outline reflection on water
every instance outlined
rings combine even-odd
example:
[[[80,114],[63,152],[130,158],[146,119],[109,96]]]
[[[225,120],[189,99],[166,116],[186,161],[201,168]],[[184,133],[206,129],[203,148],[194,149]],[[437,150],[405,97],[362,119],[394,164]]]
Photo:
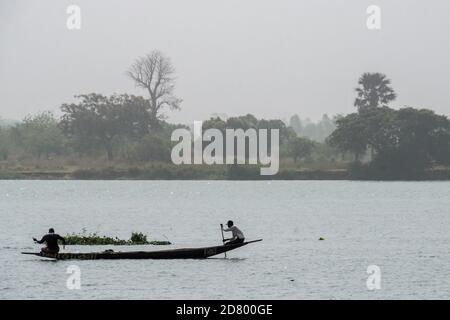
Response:
[[[2,268],[0,275],[0,298],[51,299],[116,299],[135,298],[139,299],[254,298],[268,299],[287,298],[361,299],[402,298],[450,298],[450,237],[448,230],[450,215],[450,182],[409,182],[285,181],[259,182],[183,181],[0,181],[0,261]],[[168,238],[173,246],[116,247],[112,246],[66,246],[69,252],[152,250],[186,247],[199,247],[221,244],[220,223],[233,219],[249,240],[263,238],[263,242],[252,244],[227,253],[227,259],[222,255],[205,260],[136,260],[56,261],[21,255],[21,251],[40,250],[30,239],[41,236],[50,227],[63,234],[86,231],[128,239],[132,231],[140,231],[157,240]],[[381,290],[368,291],[366,284],[369,265],[379,266],[382,275]],[[76,264],[81,270],[81,290],[67,290],[68,268]]]

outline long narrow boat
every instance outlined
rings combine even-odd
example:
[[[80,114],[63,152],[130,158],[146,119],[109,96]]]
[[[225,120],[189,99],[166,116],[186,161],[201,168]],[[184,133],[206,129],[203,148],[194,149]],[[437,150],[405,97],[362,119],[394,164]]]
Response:
[[[59,260],[87,260],[110,259],[203,259],[230,251],[248,244],[263,241],[260,239],[237,244],[216,246],[199,248],[190,248],[155,251],[144,251],[122,252],[115,252],[111,251],[87,253],[70,253],[48,254],[40,252],[39,253],[31,252],[22,252],[22,254],[32,255]]]

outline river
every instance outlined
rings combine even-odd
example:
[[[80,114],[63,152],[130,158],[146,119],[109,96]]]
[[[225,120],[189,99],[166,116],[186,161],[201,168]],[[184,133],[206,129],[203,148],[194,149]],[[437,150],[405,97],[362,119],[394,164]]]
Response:
[[[0,298],[5,299],[383,299],[450,299],[450,182],[363,182],[341,181],[246,181],[242,182],[226,181],[0,181],[0,265]],[[128,239],[133,230],[148,234],[151,239],[172,241],[172,246],[145,246],[133,247],[95,246],[91,247],[67,246],[65,251],[146,250],[217,245],[221,243],[220,225],[229,219],[233,219],[249,239],[265,239],[260,242],[229,252],[225,260],[223,256],[202,260],[49,261],[38,257],[21,255],[20,251],[34,251],[40,248],[32,242],[32,237],[41,237],[51,226],[61,235],[84,231]],[[70,289],[67,284],[73,264],[80,270],[80,289]],[[377,270],[375,288],[367,284],[369,266]]]

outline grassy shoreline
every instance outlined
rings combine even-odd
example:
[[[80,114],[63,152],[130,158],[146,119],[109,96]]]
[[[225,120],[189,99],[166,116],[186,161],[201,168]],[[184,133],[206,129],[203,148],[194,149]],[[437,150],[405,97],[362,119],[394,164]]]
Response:
[[[331,169],[313,169],[281,168],[277,175],[271,176],[261,176],[259,173],[259,168],[255,166],[187,166],[158,165],[143,168],[135,167],[121,167],[89,168],[65,170],[22,170],[0,171],[0,180],[233,180],[242,180],[246,181],[261,180],[337,180],[398,181],[410,180],[411,181],[450,181],[450,168],[443,168],[428,170],[426,172],[405,178],[390,178],[373,176],[355,175],[350,170],[341,168]]]

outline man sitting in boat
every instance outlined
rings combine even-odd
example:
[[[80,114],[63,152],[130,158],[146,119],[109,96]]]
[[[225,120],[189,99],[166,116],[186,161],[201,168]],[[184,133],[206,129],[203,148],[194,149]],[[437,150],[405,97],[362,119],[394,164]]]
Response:
[[[236,244],[243,243],[245,239],[243,232],[236,226],[234,225],[233,221],[229,220],[227,223],[228,228],[223,230],[226,232],[232,232],[232,238],[228,239],[224,239],[226,245]],[[223,227],[222,223],[221,226]]]
[[[44,235],[40,241],[39,241],[35,238],[33,238],[34,242],[39,244],[46,243],[46,247],[42,248],[41,251],[43,253],[52,254],[56,254],[58,253],[60,249],[58,245],[58,240],[62,241],[64,247],[65,245],[65,239],[58,234],[55,234],[54,228],[50,228],[48,234]]]

